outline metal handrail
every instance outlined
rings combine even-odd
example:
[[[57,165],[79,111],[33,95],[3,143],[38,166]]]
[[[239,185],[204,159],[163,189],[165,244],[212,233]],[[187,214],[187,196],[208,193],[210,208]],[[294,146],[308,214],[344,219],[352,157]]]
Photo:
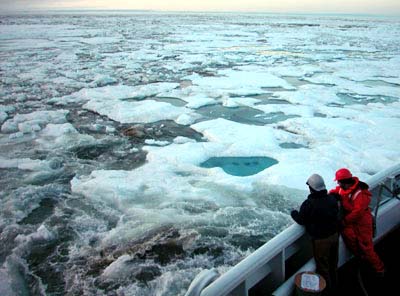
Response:
[[[254,252],[225,273],[220,276],[217,280],[206,287],[200,293],[196,292],[186,293],[185,296],[223,296],[235,291],[241,295],[247,295],[247,289],[253,285],[256,280],[260,280],[270,274],[274,271],[268,263],[275,258],[281,257],[281,271],[275,276],[280,277],[279,282],[284,282],[284,270],[285,260],[298,251],[295,247],[285,253],[285,249],[291,246],[305,234],[304,228],[297,224],[293,224],[273,238]]]

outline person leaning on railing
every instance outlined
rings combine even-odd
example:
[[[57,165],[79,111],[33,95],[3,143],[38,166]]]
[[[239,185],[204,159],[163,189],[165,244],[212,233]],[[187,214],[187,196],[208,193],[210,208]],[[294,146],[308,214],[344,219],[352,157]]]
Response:
[[[316,265],[316,272],[324,278],[326,282],[326,295],[334,295],[337,285],[337,270],[338,258],[339,236],[338,232],[339,222],[339,208],[337,199],[334,195],[328,194],[325,185],[323,178],[319,174],[314,174],[308,178],[306,183],[309,187],[310,194],[300,207],[300,211],[294,210],[291,213],[292,218],[299,224],[305,226],[307,232],[312,239],[313,253]]]
[[[384,264],[375,251],[373,243],[373,219],[369,205],[371,198],[371,192],[368,190],[369,186],[365,183],[359,180],[358,177],[352,175],[350,171],[345,168],[341,168],[336,172],[334,181],[338,181],[338,186],[329,192],[333,194],[339,194],[344,216],[342,221],[341,234],[346,246],[355,256],[368,263],[373,269],[378,277],[383,277],[385,270]]]

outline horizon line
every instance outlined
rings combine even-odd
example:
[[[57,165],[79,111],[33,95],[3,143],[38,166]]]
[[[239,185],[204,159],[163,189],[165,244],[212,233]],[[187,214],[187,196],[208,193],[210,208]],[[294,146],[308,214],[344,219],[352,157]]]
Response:
[[[314,15],[349,16],[372,16],[383,17],[381,16],[394,17],[399,16],[400,18],[400,13],[389,13],[345,12],[328,12],[322,11],[318,12],[302,11],[295,12],[267,11],[239,10],[168,10],[146,9],[138,9],[118,8],[114,9],[106,8],[53,8],[49,9],[43,8],[36,8],[14,9],[4,9],[0,8],[0,13],[19,13],[52,12],[108,12],[106,11],[115,12],[143,12],[166,13],[237,13],[260,14],[294,15]]]

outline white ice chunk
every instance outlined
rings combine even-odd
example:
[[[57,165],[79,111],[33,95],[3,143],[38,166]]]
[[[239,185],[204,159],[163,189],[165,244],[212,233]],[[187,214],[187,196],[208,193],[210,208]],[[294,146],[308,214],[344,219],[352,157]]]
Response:
[[[0,125],[3,124],[4,121],[8,118],[8,114],[6,112],[2,111],[0,111]]]
[[[99,87],[106,86],[108,85],[117,83],[117,79],[114,78],[107,75],[97,75],[94,79],[94,80],[91,84],[91,86],[95,87]]]
[[[276,113],[281,112],[287,115],[293,115],[300,116],[305,118],[314,116],[314,108],[310,106],[295,105],[283,104],[270,104],[266,105],[257,105],[252,108],[260,110],[266,113]]]
[[[99,88],[82,90],[74,94],[59,99],[83,101],[88,101],[83,107],[122,123],[149,123],[164,120],[174,120],[179,123],[184,124],[192,124],[199,116],[194,114],[190,109],[183,107],[177,107],[165,102],[159,102],[152,100],[146,100],[140,101],[131,99],[141,99],[150,96],[155,96],[162,92],[170,91],[180,85],[176,83],[152,83],[154,84],[143,85],[134,87],[121,85],[117,86],[108,86]],[[187,117],[180,118],[182,115]]]
[[[4,133],[9,133],[7,134],[18,132],[18,123],[13,121],[14,120],[8,120],[4,122],[1,127],[1,132]]]
[[[46,170],[50,170],[51,168],[51,162],[44,160],[35,160],[26,158],[16,159],[8,159],[1,157],[0,158],[0,168],[17,168],[23,170],[37,171]]]
[[[293,92],[289,92],[285,91],[283,92],[279,92],[275,94],[278,99],[284,100],[297,105],[304,105],[315,106],[326,105],[332,103],[343,104],[342,100],[338,97],[336,93],[336,89],[332,88],[327,88],[323,86],[319,85],[301,85],[297,91]]]
[[[193,123],[197,120],[201,118],[201,115],[191,112],[193,113],[186,113],[179,115],[175,121],[177,123],[183,125],[189,125]]]
[[[134,153],[139,152],[139,149],[134,147],[129,150],[130,153]]]
[[[170,142],[168,141],[160,141],[153,139],[146,139],[145,142],[145,144],[150,145],[161,146],[165,146],[170,144]]]
[[[321,71],[321,68],[316,65],[309,64],[305,64],[303,65],[294,65],[276,66],[271,69],[271,72],[276,75],[281,77],[283,76],[296,77],[300,78],[304,77],[308,77],[316,73]]]
[[[133,102],[114,100],[92,100],[84,105],[84,108],[94,111],[100,114],[105,115],[111,119],[123,123],[149,123],[164,120],[177,120],[181,115],[193,112],[184,107],[177,107],[165,102],[159,102],[152,100]]]
[[[395,58],[389,59],[382,59],[370,60],[372,59],[364,60],[360,59],[352,60],[343,60],[332,62],[323,63],[327,71],[333,72],[333,76],[337,77],[341,77],[350,80],[356,81],[375,80],[379,79],[386,82],[400,84],[400,60]]]
[[[128,273],[131,274],[132,270],[127,270],[127,268],[126,263],[133,259],[130,255],[124,254],[105,268],[101,275],[102,278],[111,279],[119,279],[127,276]],[[133,266],[133,268],[138,268],[134,266]]]
[[[367,119],[321,118],[310,118],[306,120],[299,118],[293,118],[279,124],[280,128],[302,136],[309,144],[312,153],[302,149],[296,149],[289,153],[280,155],[281,163],[266,170],[267,175],[273,175],[276,182],[283,184],[285,176],[290,170],[291,180],[291,185],[300,188],[303,175],[311,175],[313,170],[321,172],[330,188],[335,185],[330,177],[338,167],[349,167],[353,173],[363,179],[367,178],[371,173],[375,173],[395,163],[396,149],[400,149],[400,144],[398,143],[397,130],[400,126],[399,121],[395,118],[383,118],[371,116]],[[385,143],[385,149],[378,150],[379,143]],[[359,156],[355,159],[353,155]]]
[[[115,43],[119,43],[121,40],[121,38],[120,37],[94,37],[90,38],[83,38],[82,37],[81,42],[84,43],[92,45],[107,44]]]
[[[40,133],[40,137],[36,141],[44,147],[48,149],[59,148],[63,148],[67,149],[76,146],[95,144],[96,143],[96,139],[89,135],[83,135],[78,132],[69,122],[64,124],[48,124]]]
[[[23,132],[15,132],[17,133],[13,133],[9,134],[9,139],[16,139],[21,138],[25,135],[24,134]]]
[[[32,131],[38,131],[42,128],[40,127],[50,123],[58,124],[67,122],[66,117],[69,111],[65,110],[59,110],[55,111],[37,111],[27,114],[16,114],[13,118],[8,120],[3,123],[1,130],[4,133],[13,133],[19,131],[24,133],[28,133]]]
[[[115,128],[110,126],[106,126],[106,133],[113,133],[117,130]]]
[[[177,144],[182,144],[190,142],[197,142],[193,139],[181,136],[176,137],[173,141],[173,142]]]
[[[221,76],[213,77],[204,77],[194,74],[185,78],[192,80],[193,84],[196,85],[202,89],[216,89],[223,90],[228,93],[243,95],[263,92],[262,87],[279,87],[291,90],[294,89],[287,81],[272,74],[267,72],[262,72],[260,68],[246,67],[235,70],[222,70],[217,73]]]
[[[170,91],[179,86],[178,83],[166,83],[155,83],[144,85],[133,86],[121,85],[108,85],[103,87],[91,88],[85,88],[73,94],[50,100],[52,102],[62,104],[78,102],[86,102],[92,100],[98,101],[109,100],[137,99],[142,99],[146,97],[155,96],[160,93]]]
[[[318,74],[320,75],[309,78],[304,79],[313,83],[320,83],[333,84],[337,85],[337,92],[344,93],[353,93],[363,95],[379,95],[396,97],[400,98],[399,85],[388,86],[378,85],[373,86],[365,85],[361,82],[357,82],[347,79],[342,78],[335,75],[329,74]],[[371,79],[376,80],[376,77]]]
[[[27,133],[36,132],[41,130],[41,128],[39,123],[44,123],[41,121],[32,121],[28,122],[23,122],[18,124],[18,130],[25,134]]]
[[[11,113],[15,111],[16,110],[15,106],[9,105],[0,105],[0,112]]]
[[[215,99],[208,97],[204,97],[204,96],[200,94],[198,95],[194,95],[186,97],[184,96],[183,96],[179,98],[187,102],[186,107],[194,109],[198,109],[199,108],[208,105],[213,105],[217,103]]]
[[[210,141],[218,143],[223,143],[227,145],[227,154],[231,150],[242,156],[253,156],[264,155],[269,151],[275,150],[278,144],[276,139],[274,130],[268,126],[251,126],[234,122],[220,118],[220,119],[211,120],[198,123],[191,126],[192,128],[201,133]]]

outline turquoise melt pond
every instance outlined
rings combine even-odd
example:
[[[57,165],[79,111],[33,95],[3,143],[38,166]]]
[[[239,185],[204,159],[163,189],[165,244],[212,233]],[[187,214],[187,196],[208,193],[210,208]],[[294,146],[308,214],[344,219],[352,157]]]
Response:
[[[271,166],[272,166],[278,163],[278,161],[272,158],[266,157],[212,157],[199,165],[204,168],[209,168],[220,167],[227,173],[231,175],[238,176],[248,176],[256,174]]]

